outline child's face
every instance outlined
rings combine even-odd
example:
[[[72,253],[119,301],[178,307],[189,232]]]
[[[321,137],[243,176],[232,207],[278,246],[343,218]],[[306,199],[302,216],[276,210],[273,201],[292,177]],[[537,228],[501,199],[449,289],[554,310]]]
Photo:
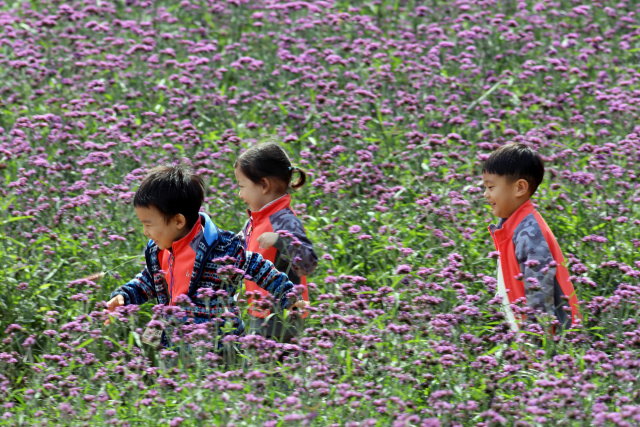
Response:
[[[171,248],[173,243],[188,234],[186,221],[183,215],[179,214],[177,215],[167,223],[161,213],[156,209],[152,207],[136,207],[135,212],[143,226],[144,235],[155,242],[159,249],[162,250]]]
[[[509,183],[506,177],[494,174],[483,173],[483,180],[485,188],[484,196],[491,206],[492,213],[499,218],[508,218],[529,198],[528,183],[526,180],[522,179]]]
[[[268,190],[265,186],[255,183],[245,176],[239,168],[235,168],[235,173],[236,179],[240,188],[238,195],[248,206],[251,211],[258,211],[270,201],[268,195]]]

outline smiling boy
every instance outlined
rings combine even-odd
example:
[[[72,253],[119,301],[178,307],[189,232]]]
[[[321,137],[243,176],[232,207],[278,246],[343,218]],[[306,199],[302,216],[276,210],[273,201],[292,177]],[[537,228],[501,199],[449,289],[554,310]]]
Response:
[[[291,292],[294,287],[285,274],[276,270],[273,264],[258,253],[245,251],[243,243],[234,233],[219,229],[207,215],[199,211],[204,199],[204,187],[201,179],[187,170],[183,165],[166,165],[151,169],[136,192],[133,202],[136,214],[142,225],[145,236],[150,239],[145,250],[145,268],[134,278],[112,293],[107,308],[111,311],[120,306],[132,304],[140,305],[149,300],[156,300],[158,304],[175,305],[180,296],[190,302],[184,309],[188,317],[192,317],[196,323],[203,323],[218,318],[221,332],[226,322],[231,321],[233,334],[241,335],[245,329],[234,297],[244,279],[249,278],[275,297],[277,302],[283,308],[297,307],[296,298]],[[201,296],[203,289],[210,289],[206,298]],[[225,258],[229,264],[219,262]]]
[[[484,196],[490,204],[492,213],[500,219],[498,223],[489,227],[496,249],[500,254],[498,265],[498,292],[502,297],[502,306],[512,330],[518,330],[521,319],[517,318],[511,309],[510,304],[523,299],[536,316],[547,314],[556,318],[558,322],[554,331],[568,327],[579,318],[577,298],[558,243],[545,221],[534,208],[530,199],[544,178],[544,163],[539,154],[524,144],[511,143],[503,146],[491,154],[484,164],[482,173],[485,189]],[[566,314],[570,307],[571,318]]]

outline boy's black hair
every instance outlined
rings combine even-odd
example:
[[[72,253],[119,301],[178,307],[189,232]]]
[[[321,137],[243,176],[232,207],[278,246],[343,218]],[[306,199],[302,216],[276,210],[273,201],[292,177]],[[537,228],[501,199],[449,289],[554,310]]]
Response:
[[[182,214],[186,218],[188,229],[192,228],[199,219],[199,211],[204,201],[204,184],[201,178],[190,171],[184,164],[172,165],[168,164],[152,168],[148,173],[137,190],[133,201],[134,207],[155,208],[162,214],[167,223],[178,214]]]
[[[541,157],[537,152],[526,145],[521,143],[510,143],[502,146],[492,153],[483,165],[482,173],[493,174],[506,177],[508,182],[513,182],[520,179],[524,179],[528,182],[531,195],[535,193],[539,185],[543,180],[545,172],[544,163]]]
[[[235,163],[234,167],[239,169],[249,180],[256,184],[260,184],[263,178],[274,178],[282,184],[284,192],[288,188],[298,189],[303,186],[306,180],[306,175],[305,171],[298,167],[294,167],[284,149],[277,141],[269,140],[265,140],[249,148],[238,157]],[[294,172],[298,172],[298,178],[295,182],[291,182]]]

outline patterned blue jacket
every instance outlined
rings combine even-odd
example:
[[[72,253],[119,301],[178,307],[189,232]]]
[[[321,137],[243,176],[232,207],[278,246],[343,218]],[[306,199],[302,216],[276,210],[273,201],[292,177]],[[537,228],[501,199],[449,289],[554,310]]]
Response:
[[[245,251],[243,241],[232,232],[218,229],[207,214],[199,213],[203,229],[195,240],[199,241],[187,295],[195,306],[183,308],[188,316],[194,318],[195,323],[202,323],[212,320],[227,311],[233,313],[233,334],[242,335],[245,329],[235,298],[236,294],[246,275],[276,298],[283,308],[289,308],[297,298],[288,299],[287,294],[293,291],[293,284],[284,273],[279,272],[270,261],[266,260],[258,253]],[[146,267],[138,275],[111,294],[111,298],[122,294],[126,305],[133,304],[140,305],[154,298],[160,304],[167,304],[169,300],[164,277],[158,258],[158,247],[151,239],[145,250]],[[198,292],[203,288],[209,288],[213,291],[224,290],[228,294],[224,297],[210,299],[208,308],[205,300],[198,298]],[[237,269],[220,277],[217,271],[226,265],[212,261],[231,256],[236,262],[227,265]],[[228,318],[222,315],[221,332]]]

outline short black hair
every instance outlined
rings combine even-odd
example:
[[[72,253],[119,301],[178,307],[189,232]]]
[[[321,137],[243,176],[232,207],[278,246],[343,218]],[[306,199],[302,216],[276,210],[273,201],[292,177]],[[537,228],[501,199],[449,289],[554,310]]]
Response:
[[[236,160],[234,167],[239,168],[242,173],[255,184],[259,184],[263,178],[273,178],[281,183],[282,189],[284,192],[289,188],[297,189],[303,186],[306,181],[306,173],[301,167],[293,166],[285,150],[277,141],[267,138],[244,151]],[[296,181],[292,182],[294,172],[298,172],[298,177]]]
[[[190,171],[186,165],[182,163],[175,165],[169,164],[155,167],[150,170],[135,193],[133,201],[134,207],[155,208],[162,214],[167,223],[178,214],[182,214],[187,222],[187,226],[191,229],[199,219],[199,211],[204,201],[204,184],[202,179]]]
[[[527,145],[520,143],[508,143],[499,148],[491,154],[484,164],[482,173],[493,174],[506,177],[509,183],[521,179],[525,180],[529,183],[530,194],[534,194],[538,187],[543,180],[545,172],[544,161],[538,153]]]

